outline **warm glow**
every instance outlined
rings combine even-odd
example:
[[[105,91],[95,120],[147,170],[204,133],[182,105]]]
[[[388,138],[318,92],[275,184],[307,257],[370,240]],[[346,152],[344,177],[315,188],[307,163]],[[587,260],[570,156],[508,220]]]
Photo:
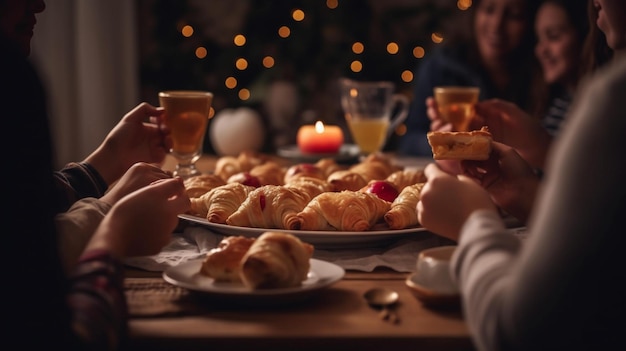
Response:
[[[315,129],[318,134],[322,134],[324,131],[324,125],[321,121],[317,121],[315,124]]]
[[[387,44],[387,52],[390,54],[397,54],[399,50],[399,48],[398,44],[394,42],[391,42]]]
[[[245,45],[246,41],[246,37],[244,35],[240,34],[239,34],[234,37],[233,41],[236,46],[241,46]]]
[[[244,100],[244,101],[249,99],[251,94],[249,90],[244,88],[239,91],[238,97],[242,100]]]
[[[411,82],[413,79],[413,73],[409,70],[404,70],[401,75],[401,79],[405,82]]]
[[[432,41],[437,44],[441,43],[444,40],[442,35],[439,33],[432,33],[431,38]]]
[[[358,95],[358,90],[354,88],[350,89],[349,93],[350,97],[356,98]]]
[[[290,28],[286,26],[281,26],[278,31],[279,36],[283,38],[286,38],[290,36]]]
[[[213,107],[210,107],[209,113],[209,117],[208,118],[210,119],[214,117],[215,113],[215,111]]]
[[[406,125],[402,123],[402,124],[399,125],[395,130],[396,135],[401,136],[405,135],[407,131],[407,129]]]
[[[457,3],[457,5],[458,9],[463,10],[463,11],[469,9],[472,5],[472,0],[458,0]]]
[[[181,34],[186,37],[188,37],[192,36],[194,31],[193,27],[189,25],[184,25],[181,30]]]
[[[305,15],[303,11],[299,9],[297,9],[292,12],[292,18],[296,21],[301,21],[304,19]]]
[[[413,56],[416,58],[423,58],[425,54],[425,52],[424,48],[420,46],[416,46],[413,50]]]
[[[338,7],[338,0],[327,0],[326,2],[326,6],[330,9],[334,9]]]
[[[204,47],[199,47],[195,49],[195,54],[197,58],[202,59],[206,57],[207,55],[207,49]]]
[[[364,45],[360,42],[356,42],[352,45],[352,49],[353,53],[358,54],[359,54],[363,53],[364,49]]]
[[[270,56],[267,56],[263,58],[262,63],[265,68],[270,68],[274,66],[275,62],[274,58]]]
[[[244,70],[247,69],[248,65],[248,64],[247,60],[243,58],[238,58],[240,59],[237,59],[235,64],[236,68],[240,70]]]
[[[230,89],[234,89],[237,85],[237,79],[233,77],[227,77],[225,81],[225,86]]]
[[[350,67],[353,72],[360,72],[363,68],[363,66],[361,62],[357,60],[356,60],[351,63]]]

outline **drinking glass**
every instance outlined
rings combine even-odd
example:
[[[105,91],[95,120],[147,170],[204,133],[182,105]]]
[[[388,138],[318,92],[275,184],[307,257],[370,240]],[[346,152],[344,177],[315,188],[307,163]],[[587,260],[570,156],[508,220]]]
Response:
[[[478,101],[480,89],[477,87],[451,86],[434,87],[434,97],[438,106],[438,111],[442,119],[447,122],[452,124],[454,131],[464,132],[468,131],[469,124],[474,114],[474,106]]]
[[[199,91],[187,91],[180,90],[176,91],[167,91],[159,92],[159,98],[160,104],[165,110],[165,115],[164,122],[169,128],[171,132],[172,144],[170,152],[177,160],[177,164],[173,174],[185,178],[200,174],[195,165],[202,153],[203,142],[206,134],[213,95],[211,92]]]
[[[395,93],[395,84],[388,81],[379,81],[361,82],[346,78],[340,78],[340,87],[341,104],[347,124],[353,139],[359,148],[362,154],[370,154],[381,150],[388,138],[398,125],[406,119],[409,109],[409,99],[404,95]]]

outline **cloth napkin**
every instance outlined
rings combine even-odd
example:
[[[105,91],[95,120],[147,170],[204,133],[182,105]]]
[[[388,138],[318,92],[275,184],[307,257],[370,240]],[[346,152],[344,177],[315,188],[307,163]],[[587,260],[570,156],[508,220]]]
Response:
[[[408,235],[383,246],[333,249],[315,249],[313,258],[333,263],[347,270],[370,272],[379,267],[385,267],[400,272],[414,272],[417,258],[420,251],[427,248],[449,244],[446,240],[434,234],[419,232],[426,235]],[[215,233],[206,228],[194,226],[185,228],[182,232],[176,233],[170,243],[157,255],[129,258],[124,263],[128,265],[150,271],[162,271],[168,268],[190,260],[203,258],[209,250],[214,249],[225,236]]]

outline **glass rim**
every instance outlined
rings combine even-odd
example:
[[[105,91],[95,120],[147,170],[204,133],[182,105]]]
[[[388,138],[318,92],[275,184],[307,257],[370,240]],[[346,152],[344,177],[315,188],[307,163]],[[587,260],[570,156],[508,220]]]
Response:
[[[457,91],[470,92],[480,92],[480,88],[476,86],[437,86],[433,88],[434,92],[438,92],[436,91],[443,92]]]
[[[159,97],[213,97],[213,93],[208,91],[194,90],[168,90],[164,91],[160,91],[158,94]]]

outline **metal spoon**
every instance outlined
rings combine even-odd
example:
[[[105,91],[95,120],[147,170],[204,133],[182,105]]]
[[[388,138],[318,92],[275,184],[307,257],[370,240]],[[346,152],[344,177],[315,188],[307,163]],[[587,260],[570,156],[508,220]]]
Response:
[[[373,288],[365,292],[364,297],[370,306],[375,307],[380,307],[381,311],[378,315],[384,320],[389,320],[393,323],[399,323],[399,317],[389,308],[393,305],[396,304],[399,299],[399,296],[397,292],[386,288]]]

